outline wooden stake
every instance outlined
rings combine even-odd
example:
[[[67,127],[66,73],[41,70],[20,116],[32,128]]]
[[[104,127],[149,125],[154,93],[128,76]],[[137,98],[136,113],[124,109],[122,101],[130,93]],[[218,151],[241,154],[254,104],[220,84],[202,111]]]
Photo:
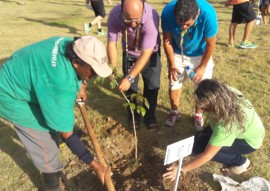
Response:
[[[84,102],[77,102],[79,106],[80,111],[89,135],[90,139],[91,140],[99,162],[106,168],[108,167],[108,166],[103,156],[102,151],[99,145],[97,140],[93,129],[89,119],[86,111]],[[105,183],[107,187],[108,191],[115,191],[115,190],[111,177],[110,173],[106,173],[105,178]]]

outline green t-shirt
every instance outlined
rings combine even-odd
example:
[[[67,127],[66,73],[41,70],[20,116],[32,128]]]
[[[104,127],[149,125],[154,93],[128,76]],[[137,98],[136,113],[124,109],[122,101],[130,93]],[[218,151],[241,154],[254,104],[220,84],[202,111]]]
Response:
[[[64,37],[53,37],[46,40],[25,47],[15,52],[0,68],[0,116],[10,121],[15,124],[26,127],[47,131],[71,132],[74,124],[74,108],[76,96],[81,86],[81,80],[79,80],[75,71],[69,59],[65,56],[66,44],[74,39],[70,38]]]
[[[246,116],[246,119],[245,128],[244,132],[240,131],[236,125],[232,127],[232,131],[231,132],[227,132],[224,127],[225,126],[221,123],[215,123],[211,120],[210,116],[209,123],[211,126],[213,132],[209,141],[209,144],[216,146],[231,146],[233,143],[235,139],[244,139],[252,148],[257,149],[262,145],[263,139],[265,135],[265,130],[262,122],[251,103],[247,100],[244,100],[246,104],[242,104],[242,108]],[[233,88],[229,87],[230,88],[237,93],[239,99],[245,99],[242,93],[239,91]],[[248,106],[245,105],[247,104]]]

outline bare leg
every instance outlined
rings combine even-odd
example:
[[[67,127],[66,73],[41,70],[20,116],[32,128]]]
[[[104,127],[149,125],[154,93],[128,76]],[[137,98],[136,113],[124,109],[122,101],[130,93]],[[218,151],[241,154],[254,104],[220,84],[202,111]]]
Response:
[[[182,88],[181,88],[177,90],[169,90],[170,101],[171,105],[171,109],[174,110],[178,110],[181,95],[182,91]]]
[[[98,29],[101,29],[101,21],[100,19],[97,23]]]
[[[101,20],[104,18],[100,16],[98,16],[96,17],[95,18],[91,23],[92,26],[96,24],[98,24],[99,21],[101,26]]]
[[[242,41],[243,42],[247,41],[250,34],[253,28],[255,21],[255,20],[248,23],[245,25],[245,29]]]
[[[232,45],[233,47],[235,35],[237,26],[237,23],[231,23],[229,29],[229,45]]]
[[[266,24],[266,5],[263,5],[261,8],[261,12],[263,24]]]

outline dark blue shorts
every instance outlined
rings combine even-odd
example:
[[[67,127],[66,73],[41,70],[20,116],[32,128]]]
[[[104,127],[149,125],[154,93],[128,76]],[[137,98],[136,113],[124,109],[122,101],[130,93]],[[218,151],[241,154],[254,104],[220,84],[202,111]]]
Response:
[[[95,14],[95,16],[100,16],[104,18],[106,15],[105,11],[104,4],[103,0],[91,0],[91,5]]]
[[[256,14],[251,3],[249,2],[244,2],[246,3],[236,4],[238,5],[233,5],[233,10],[231,23],[235,23],[239,24],[243,22],[244,22],[248,23],[256,19]]]

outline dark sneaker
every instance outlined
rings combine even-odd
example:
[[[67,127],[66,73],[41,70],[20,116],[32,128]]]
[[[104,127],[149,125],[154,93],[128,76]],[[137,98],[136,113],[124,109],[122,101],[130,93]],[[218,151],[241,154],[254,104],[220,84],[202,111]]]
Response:
[[[157,123],[155,122],[153,123],[151,123],[147,125],[147,129],[153,131],[155,131],[159,130],[159,127]]]

